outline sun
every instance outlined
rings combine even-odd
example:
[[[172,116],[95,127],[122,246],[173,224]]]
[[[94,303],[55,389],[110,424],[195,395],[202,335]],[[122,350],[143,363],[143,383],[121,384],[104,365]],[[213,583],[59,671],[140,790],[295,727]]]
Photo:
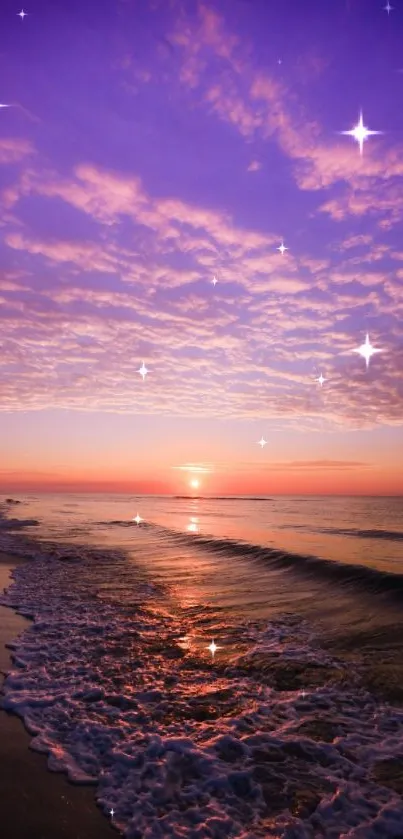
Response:
[[[190,486],[195,489],[199,488],[200,482],[199,480],[195,478],[190,481]]]

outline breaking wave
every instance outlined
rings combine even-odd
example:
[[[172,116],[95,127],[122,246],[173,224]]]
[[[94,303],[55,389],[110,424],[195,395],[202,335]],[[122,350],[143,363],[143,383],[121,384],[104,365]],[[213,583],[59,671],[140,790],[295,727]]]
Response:
[[[237,540],[216,538],[195,534],[190,535],[155,524],[143,522],[139,525],[131,521],[98,522],[106,526],[111,525],[121,527],[151,527],[160,533],[187,544],[199,546],[209,551],[228,556],[238,556],[252,561],[261,562],[273,567],[287,570],[313,578],[332,580],[344,587],[353,588],[372,594],[382,593],[399,600],[403,600],[403,574],[389,572],[358,564],[340,562],[309,555],[294,553]],[[361,531],[369,534],[373,531]]]

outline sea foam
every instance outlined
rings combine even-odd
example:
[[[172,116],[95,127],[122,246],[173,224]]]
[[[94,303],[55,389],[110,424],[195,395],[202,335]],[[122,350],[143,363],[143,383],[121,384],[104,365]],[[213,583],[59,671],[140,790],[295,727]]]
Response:
[[[212,611],[194,609],[182,614],[165,607],[161,589],[140,576],[135,564],[119,553],[52,545],[36,549],[34,560],[14,570],[14,583],[0,601],[34,620],[13,646],[14,665],[5,682],[4,708],[21,716],[33,738],[31,747],[47,754],[50,770],[67,772],[73,782],[95,784],[97,799],[106,816],[113,807],[115,824],[128,839],[258,839],[262,837],[352,839],[397,839],[403,837],[403,804],[385,769],[403,753],[403,711],[380,703],[346,675],[344,665],[321,649],[307,623],[286,616],[281,620],[232,625]],[[213,625],[221,648],[213,660],[207,648]],[[304,681],[295,689],[297,672]]]

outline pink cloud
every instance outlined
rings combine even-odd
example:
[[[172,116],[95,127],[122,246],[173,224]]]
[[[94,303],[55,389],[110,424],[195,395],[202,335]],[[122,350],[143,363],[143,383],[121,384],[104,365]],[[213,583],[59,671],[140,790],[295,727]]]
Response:
[[[249,108],[236,92],[228,90],[228,84],[219,84],[217,83],[208,89],[204,96],[204,100],[211,106],[211,110],[217,114],[222,119],[233,124],[243,136],[250,137],[263,123],[262,117]]]
[[[334,221],[341,221],[350,216],[373,215],[376,219],[380,228],[387,229],[401,220],[403,213],[403,196],[400,184],[393,184],[385,185],[373,182],[370,186],[363,187],[359,189],[350,189],[337,198],[330,199],[320,206],[319,212],[329,215]]]
[[[39,254],[45,256],[53,262],[70,262],[74,263],[82,269],[87,271],[98,270],[96,271],[115,272],[116,266],[107,254],[100,255],[99,247],[94,244],[84,244],[65,242],[43,242],[31,240],[19,233],[9,233],[4,238],[6,244],[14,249],[26,251],[33,254]]]
[[[229,123],[243,136],[248,139],[257,133],[266,139],[277,142],[282,151],[293,163],[294,176],[300,189],[313,191],[327,188],[338,182],[349,184],[352,192],[324,204],[321,209],[337,221],[351,215],[364,215],[374,203],[374,190],[378,191],[379,182],[388,183],[403,175],[403,150],[401,146],[385,149],[383,138],[372,138],[363,156],[359,156],[356,144],[349,138],[336,136],[336,130],[326,135],[319,122],[304,112],[296,93],[283,82],[266,73],[256,72],[251,47],[228,31],[223,17],[202,3],[197,24],[190,17],[182,16],[171,38],[182,51],[181,82],[193,88],[201,85],[206,64],[202,57],[203,49],[209,49],[225,63],[225,72],[201,94],[201,99],[219,119]],[[387,217],[378,222],[385,229],[402,217],[403,201],[395,194],[402,189],[397,185],[392,192],[384,194],[380,213],[387,213]],[[303,69],[311,76],[320,74],[326,65],[325,57],[312,54],[303,59]]]
[[[161,199],[151,200],[144,191],[139,178],[133,177],[129,178],[87,165],[81,165],[75,168],[75,179],[62,180],[52,173],[40,175],[29,169],[22,177],[19,185],[8,191],[6,198],[9,207],[14,205],[22,195],[37,194],[51,198],[59,197],[84,212],[108,225],[116,223],[121,215],[125,215],[157,232],[165,241],[179,239],[185,234],[183,228],[190,228],[208,235],[220,245],[235,247],[240,251],[270,245],[275,239],[253,231],[242,230],[242,245],[239,231],[232,223],[229,214],[196,207],[177,199]]]
[[[27,140],[20,138],[0,138],[0,164],[5,164],[18,162],[30,155],[34,154],[34,149],[31,143]]]
[[[262,164],[258,161],[253,159],[247,168],[248,173],[249,172],[252,172],[260,170],[262,168]]]

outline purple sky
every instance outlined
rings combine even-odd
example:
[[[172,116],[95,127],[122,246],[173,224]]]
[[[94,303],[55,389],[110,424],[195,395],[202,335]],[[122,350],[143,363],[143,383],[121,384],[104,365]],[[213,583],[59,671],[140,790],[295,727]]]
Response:
[[[0,109],[0,346],[0,486],[105,481],[112,487],[126,480],[135,489],[177,491],[182,475],[205,468],[205,491],[306,491],[403,492],[403,236],[403,1],[396,0],[389,15],[384,0],[237,0],[203,3],[168,0],[67,1],[27,0],[23,21],[17,4],[4,0],[0,14],[0,102],[13,106]],[[354,138],[337,133],[354,127],[362,110],[366,127],[384,132],[365,141],[362,157]],[[362,344],[368,331],[372,345],[384,349],[367,364],[354,350]],[[137,371],[143,360],[150,372],[143,383]],[[263,449],[256,444],[262,434],[269,444]],[[282,240],[289,249],[282,256],[277,249]],[[326,380],[322,387],[314,380],[322,372]]]

